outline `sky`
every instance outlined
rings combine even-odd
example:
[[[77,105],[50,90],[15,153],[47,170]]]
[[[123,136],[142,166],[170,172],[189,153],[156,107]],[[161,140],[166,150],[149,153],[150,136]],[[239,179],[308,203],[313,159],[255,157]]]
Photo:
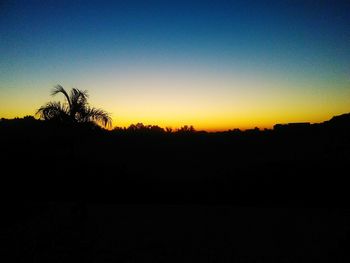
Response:
[[[217,130],[258,128],[270,128],[277,123],[300,122],[321,122],[340,114],[350,112],[350,1],[184,1],[27,1],[1,0],[0,5],[0,117],[10,118],[34,115],[37,109],[48,101],[64,100],[59,96],[51,97],[50,92],[55,85],[60,84],[68,90],[75,88],[88,91],[91,105],[105,110],[111,114],[114,126],[124,127],[137,122],[175,128],[185,125],[191,125],[200,130]]]

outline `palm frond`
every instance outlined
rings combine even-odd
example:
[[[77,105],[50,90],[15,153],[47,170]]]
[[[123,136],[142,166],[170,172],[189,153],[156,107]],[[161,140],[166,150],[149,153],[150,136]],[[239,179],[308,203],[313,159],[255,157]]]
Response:
[[[81,117],[83,121],[83,122],[87,122],[92,121],[101,124],[105,127],[109,127],[112,125],[112,121],[110,115],[105,111],[101,109],[90,107],[86,107],[85,111],[83,113],[82,111]]]
[[[82,91],[78,89],[73,88],[71,91],[70,97],[72,104],[85,104],[87,101],[88,97],[88,93],[85,89],[85,91]]]
[[[59,102],[48,102],[47,104],[41,107],[37,110],[36,115],[39,115],[40,118],[44,120],[54,120],[54,119],[62,121],[67,119],[68,117],[68,111],[66,107]]]
[[[51,94],[53,96],[59,93],[62,93],[65,97],[69,105],[70,108],[72,105],[72,103],[70,98],[68,94],[65,90],[61,85],[56,85],[52,91]]]
[[[48,120],[52,120],[54,119],[62,122],[77,123],[93,123],[97,125],[101,124],[105,127],[109,127],[113,124],[111,118],[108,113],[101,109],[90,107],[87,101],[88,97],[88,92],[73,88],[69,95],[66,91],[61,85],[57,85],[52,91],[51,95],[55,95],[61,92],[65,97],[67,102],[62,104],[59,102],[50,102],[46,104],[37,110],[36,115],[39,115],[41,119]]]
[[[76,117],[77,112],[78,114],[82,112],[87,106],[87,101],[88,95],[87,91],[82,91],[78,89],[73,88],[71,91],[70,95],[71,105],[70,110],[70,114],[73,118],[77,118]]]

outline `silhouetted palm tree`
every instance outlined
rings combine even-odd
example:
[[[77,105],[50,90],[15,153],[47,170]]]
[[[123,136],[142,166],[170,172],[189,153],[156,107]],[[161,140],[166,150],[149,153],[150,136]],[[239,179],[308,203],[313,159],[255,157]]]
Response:
[[[36,113],[41,119],[48,120],[55,120],[64,123],[88,123],[101,124],[106,127],[107,126],[111,126],[112,121],[108,113],[101,109],[90,107],[87,101],[88,95],[87,91],[82,91],[78,89],[73,88],[68,96],[66,90],[60,85],[56,85],[51,94],[51,95],[55,95],[61,92],[65,97],[66,101],[64,103],[56,102],[49,102],[45,105],[39,108]]]

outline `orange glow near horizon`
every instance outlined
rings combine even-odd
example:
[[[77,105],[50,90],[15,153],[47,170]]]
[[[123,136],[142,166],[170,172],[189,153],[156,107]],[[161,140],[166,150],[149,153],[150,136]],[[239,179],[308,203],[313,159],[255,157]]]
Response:
[[[92,106],[104,109],[112,115],[113,127],[124,127],[141,122],[146,125],[157,125],[164,128],[169,127],[176,129],[186,125],[193,125],[196,130],[219,131],[237,128],[243,130],[257,127],[261,129],[271,128],[277,123],[300,122],[318,123],[329,119],[333,116],[349,112],[348,100],[350,93],[346,83],[341,82],[333,83],[334,89],[322,89],[327,83],[314,83],[318,88],[310,88],[308,81],[285,81],[281,79],[264,76],[249,78],[243,74],[216,74],[208,72],[194,72],[186,73],[178,71],[171,72],[162,70],[134,74],[128,73],[108,75],[98,72],[84,76],[74,87],[89,91],[89,101]],[[27,92],[16,93],[9,90],[0,99],[0,117],[7,118],[22,117],[26,115],[33,115],[40,106],[49,101],[63,101],[63,95],[50,96],[50,90],[55,85],[41,85],[32,88],[34,94]],[[69,85],[64,85],[66,90],[70,90]]]
[[[271,129],[276,123],[305,122],[318,123],[328,120],[333,116],[348,112],[345,105],[342,110],[326,111],[321,114],[318,112],[305,112],[303,107],[293,110],[287,108],[279,112],[272,109],[268,110],[264,108],[244,111],[242,110],[234,112],[234,110],[223,113],[207,110],[189,112],[187,107],[176,112],[176,109],[158,110],[156,106],[151,109],[143,108],[142,107],[131,110],[126,107],[119,106],[114,111],[109,108],[105,107],[111,114],[113,123],[111,128],[118,127],[127,127],[132,124],[141,123],[148,125],[157,125],[163,128],[168,127],[175,129],[179,128],[185,125],[193,125],[196,130],[217,131],[222,131],[237,128],[243,130],[257,127],[261,129],[267,128]],[[23,117],[29,115],[34,115],[37,107],[32,110],[28,110],[34,108],[27,105],[22,105],[22,107],[8,107],[6,112],[2,110],[0,117],[9,119],[17,117]]]
[[[177,66],[146,68],[144,65],[139,66],[135,65],[125,69],[109,66],[107,68],[97,67],[64,82],[40,79],[28,84],[24,78],[15,81],[1,81],[2,86],[0,100],[0,117],[7,118],[22,117],[26,115],[34,115],[37,109],[48,101],[63,101],[63,95],[50,96],[51,88],[60,83],[68,92],[72,87],[89,91],[89,102],[93,107],[101,108],[110,113],[113,121],[113,126],[124,127],[140,122],[146,125],[157,125],[161,127],[171,127],[175,129],[185,125],[192,125],[198,130],[218,131],[231,129],[270,128],[277,123],[300,122],[307,122],[316,123],[328,120],[333,116],[350,112],[350,79],[344,77],[340,78],[312,78],[307,76],[296,78],[290,78],[288,74],[255,71],[239,69],[223,71],[213,70],[209,67],[183,67]],[[64,80],[64,75],[56,77]]]
[[[207,74],[203,77],[193,77],[188,74],[159,74],[152,73],[135,75],[133,79],[129,74],[115,76],[108,81],[90,79],[86,78],[76,86],[88,90],[90,95],[89,101],[92,106],[104,109],[112,115],[113,127],[124,127],[141,122],[146,125],[157,125],[163,128],[170,127],[175,130],[185,125],[193,125],[196,130],[221,131],[238,128],[243,130],[257,127],[261,129],[271,128],[277,123],[300,122],[307,122],[316,123],[326,121],[332,117],[349,111],[348,100],[350,93],[348,89],[338,89],[338,94],[329,89],[317,93],[317,89],[295,88],[290,88],[287,84],[277,80],[271,81],[267,79],[247,79],[240,76],[214,75]],[[6,97],[0,98],[0,117],[7,118],[21,117],[35,114],[36,109],[48,101],[63,101],[63,96],[59,95],[51,97],[49,88],[43,87],[38,95],[22,93],[20,95],[8,93]],[[100,83],[99,89],[94,88]],[[123,89],[117,87],[128,87]],[[68,91],[69,86],[65,86]],[[214,86],[218,89],[210,88]],[[281,88],[284,84],[285,88]]]
[[[334,89],[325,89],[324,86],[328,85],[328,81],[311,83],[306,80],[291,80],[287,82],[281,78],[270,76],[257,75],[253,78],[249,78],[247,73],[238,72],[229,74],[207,72],[195,72],[185,73],[180,71],[166,72],[160,70],[159,72],[148,72],[144,74],[137,74],[133,78],[127,74],[106,78],[104,90],[110,93],[108,99],[97,92],[91,93],[91,101],[93,105],[103,105],[112,115],[114,126],[123,127],[140,122],[144,124],[158,125],[162,127],[171,127],[175,129],[185,125],[192,125],[198,130],[219,131],[238,128],[243,130],[258,127],[262,129],[271,128],[277,123],[298,122],[306,122],[317,123],[327,120],[332,117],[349,111],[348,102],[350,91],[346,89],[347,83],[340,82],[333,83]],[[89,84],[93,90],[93,79],[80,84],[86,88]],[[123,91],[116,89],[113,85],[123,87]],[[318,87],[310,88],[311,85],[317,85]]]

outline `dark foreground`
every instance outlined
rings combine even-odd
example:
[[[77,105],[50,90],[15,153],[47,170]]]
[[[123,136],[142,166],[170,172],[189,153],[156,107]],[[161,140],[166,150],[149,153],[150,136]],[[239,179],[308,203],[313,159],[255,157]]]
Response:
[[[350,232],[350,213],[348,209],[302,208],[230,206],[172,205],[117,205],[87,204],[85,211],[79,211],[72,203],[52,203],[42,212],[2,230],[7,242],[1,253],[16,262],[349,262],[348,240]]]
[[[348,246],[350,235],[350,197],[348,180],[350,157],[350,122],[348,115],[321,124],[304,127],[280,127],[276,130],[214,133],[190,132],[169,134],[158,130],[114,131],[92,130],[85,127],[62,127],[31,120],[2,121],[0,125],[1,159],[1,177],[3,189],[1,193],[1,240],[4,244],[1,248],[1,256],[15,262],[309,262],[349,262]]]

